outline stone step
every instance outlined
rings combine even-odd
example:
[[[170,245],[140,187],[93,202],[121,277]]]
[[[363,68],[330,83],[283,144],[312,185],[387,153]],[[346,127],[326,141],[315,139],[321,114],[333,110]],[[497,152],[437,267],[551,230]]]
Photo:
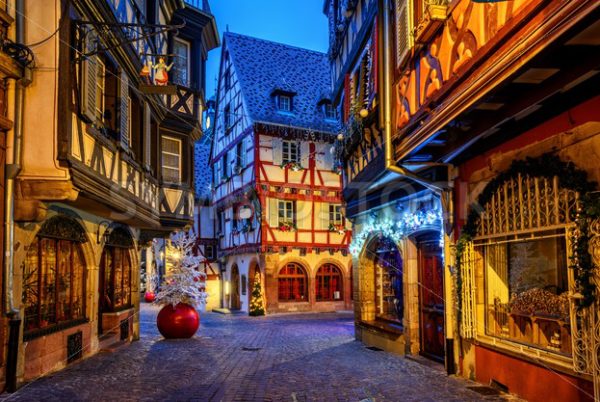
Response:
[[[109,332],[102,334],[99,338],[99,349],[102,351],[108,350],[112,344],[116,343],[116,342],[120,341],[120,339],[119,332],[113,331],[114,332]]]

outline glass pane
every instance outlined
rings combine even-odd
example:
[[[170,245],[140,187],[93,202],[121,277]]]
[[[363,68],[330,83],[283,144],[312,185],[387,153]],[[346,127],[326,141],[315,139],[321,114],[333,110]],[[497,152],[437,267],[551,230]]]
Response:
[[[570,320],[568,293],[567,258],[565,237],[560,237],[493,245],[485,247],[485,294],[487,306],[486,321],[486,330],[487,334],[508,338],[517,342],[529,344],[567,354],[571,352],[570,332],[563,330]]]
[[[71,308],[70,304],[71,298],[71,245],[69,241],[62,240],[58,242],[58,276],[57,281],[58,286],[57,288],[58,296],[57,300],[58,302],[57,309],[57,321],[63,321],[71,319]]]
[[[114,248],[114,259],[113,263],[114,275],[114,306],[117,307],[121,306],[123,303],[123,287],[122,282],[123,278],[122,263],[122,256],[120,248]]]
[[[166,137],[162,137],[162,151],[174,154],[180,154],[180,141],[172,138]]]
[[[23,300],[25,311],[25,331],[38,328],[38,311],[39,293],[38,278],[39,280],[38,251],[39,243],[37,238],[28,248],[24,270],[23,287]]]
[[[122,268],[123,276],[123,304],[126,305],[130,304],[131,288],[131,267],[128,254],[128,250],[122,250],[123,262],[123,270]]]
[[[56,322],[56,245],[56,241],[52,239],[42,239],[41,242],[42,279],[41,300],[41,316],[39,326],[42,328]]]
[[[73,270],[72,293],[72,318],[80,318],[84,317],[84,296],[85,286],[84,279],[85,265],[82,252],[78,244],[73,244]]]

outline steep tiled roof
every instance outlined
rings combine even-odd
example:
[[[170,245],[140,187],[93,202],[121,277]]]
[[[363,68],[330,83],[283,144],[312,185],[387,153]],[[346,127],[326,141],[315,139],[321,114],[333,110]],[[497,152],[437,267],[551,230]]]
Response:
[[[212,171],[209,164],[210,153],[212,137],[214,130],[212,126],[210,129],[205,130],[203,137],[194,144],[194,172],[195,190],[196,198],[202,201],[209,200],[212,196],[210,187],[212,179]]]
[[[323,109],[317,105],[323,94],[331,92],[330,66],[327,54],[228,32],[224,34],[224,39],[240,82],[245,103],[247,108],[246,112],[254,122],[272,123],[327,132],[337,132],[338,122],[325,119]],[[296,94],[293,98],[293,113],[278,112],[273,94],[273,90],[282,90]]]

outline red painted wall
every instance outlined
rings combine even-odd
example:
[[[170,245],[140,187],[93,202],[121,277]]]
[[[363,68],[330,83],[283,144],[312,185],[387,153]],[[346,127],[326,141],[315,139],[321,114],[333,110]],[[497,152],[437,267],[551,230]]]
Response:
[[[541,401],[546,402],[574,402],[593,401],[593,386],[591,382],[578,378],[559,373],[551,369],[535,365],[479,346],[475,346],[476,362],[476,378],[478,382],[488,384],[493,379],[507,386],[510,393],[515,394],[531,402]]]

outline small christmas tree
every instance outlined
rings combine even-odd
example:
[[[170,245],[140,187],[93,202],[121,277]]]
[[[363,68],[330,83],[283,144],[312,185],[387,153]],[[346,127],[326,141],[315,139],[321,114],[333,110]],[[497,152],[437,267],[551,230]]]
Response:
[[[205,291],[205,286],[206,274],[200,270],[201,256],[195,256],[193,250],[197,238],[193,235],[189,235],[184,233],[180,233],[173,238],[170,244],[166,244],[166,276],[160,291],[156,297],[156,303],[165,305],[170,304],[174,307],[179,303],[184,303],[196,307],[205,305],[207,295]]]
[[[249,309],[249,316],[261,316],[265,315],[264,307],[259,274],[256,274],[255,277],[253,288],[251,295],[251,299]]]

